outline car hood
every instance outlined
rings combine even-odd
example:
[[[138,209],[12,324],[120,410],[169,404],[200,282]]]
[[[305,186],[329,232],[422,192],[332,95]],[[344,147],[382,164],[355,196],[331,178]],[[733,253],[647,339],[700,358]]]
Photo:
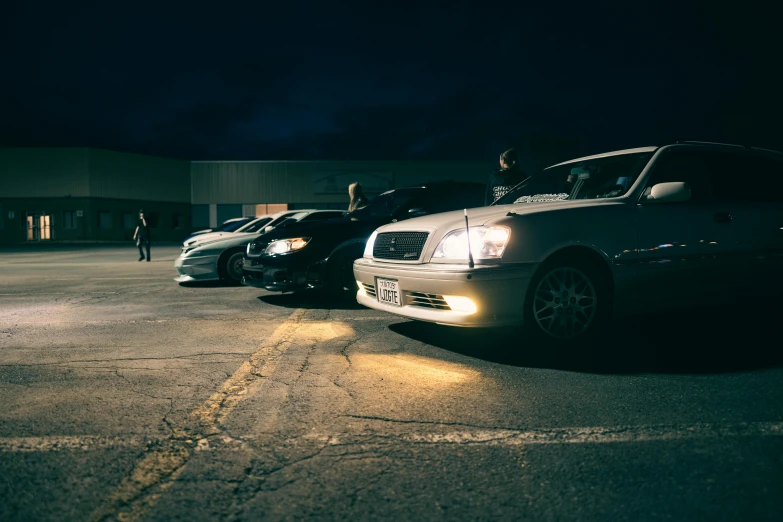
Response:
[[[361,234],[363,230],[369,228],[365,235],[369,236],[373,229],[389,222],[390,218],[381,218],[369,220],[354,220],[350,218],[337,218],[334,219],[295,223],[283,228],[278,228],[259,236],[259,240],[270,242],[275,240],[299,237],[326,238],[334,239],[336,244],[347,237]]]
[[[470,226],[490,225],[496,220],[511,214],[521,215],[556,211],[570,209],[595,207],[607,204],[605,199],[598,200],[587,200],[555,201],[502,205],[475,208],[467,210],[468,220]],[[377,232],[401,231],[414,229],[435,230],[452,230],[465,226],[464,210],[460,210],[419,217],[389,224],[379,228]],[[620,198],[611,200],[615,201]]]
[[[229,236],[236,234],[235,232],[220,231],[220,232],[193,233],[198,234],[184,242],[184,246],[188,247],[193,245],[197,243],[201,243],[218,240],[224,237]]]
[[[230,247],[246,245],[258,236],[258,233],[230,233],[229,237],[217,238],[211,241],[201,242],[194,245],[190,246],[189,250],[198,249],[231,248]]]

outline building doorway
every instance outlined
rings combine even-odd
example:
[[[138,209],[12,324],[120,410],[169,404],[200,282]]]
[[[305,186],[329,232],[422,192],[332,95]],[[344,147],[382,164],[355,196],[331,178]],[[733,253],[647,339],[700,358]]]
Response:
[[[42,212],[26,212],[27,232],[27,240],[32,241],[51,240],[51,216]]]

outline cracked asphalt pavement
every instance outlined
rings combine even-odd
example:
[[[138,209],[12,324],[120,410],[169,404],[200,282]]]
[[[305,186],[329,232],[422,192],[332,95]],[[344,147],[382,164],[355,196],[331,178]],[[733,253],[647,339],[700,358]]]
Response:
[[[153,262],[138,263],[135,247],[44,245],[0,251],[0,520],[504,520],[779,520],[783,518],[783,362],[779,329],[780,305],[748,304],[627,319],[613,324],[596,357],[583,350],[554,354],[524,344],[512,331],[465,330],[418,323],[315,294],[278,295],[253,288],[213,284],[179,285],[173,281],[177,247],[153,245]]]

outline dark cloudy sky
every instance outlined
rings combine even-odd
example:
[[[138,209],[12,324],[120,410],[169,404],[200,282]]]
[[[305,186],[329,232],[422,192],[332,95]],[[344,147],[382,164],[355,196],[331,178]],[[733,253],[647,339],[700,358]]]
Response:
[[[29,2],[5,8],[0,18],[2,61],[0,88],[0,145],[91,146],[190,159],[494,159],[509,145],[527,150],[548,140],[562,143],[562,154],[597,152],[679,138],[742,142],[783,149],[780,9],[743,3],[719,8],[715,4],[616,2],[515,2],[452,2],[450,7],[425,7],[427,3],[394,2],[395,8],[379,8],[380,2],[138,2],[47,2]]]

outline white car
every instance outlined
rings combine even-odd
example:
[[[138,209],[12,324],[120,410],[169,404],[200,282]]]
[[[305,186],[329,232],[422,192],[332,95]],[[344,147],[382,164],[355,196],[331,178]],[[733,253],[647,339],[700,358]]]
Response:
[[[183,242],[183,250],[189,248],[197,244],[215,240],[226,237],[230,237],[234,234],[241,233],[258,235],[263,232],[267,226],[273,227],[278,223],[287,217],[296,213],[298,211],[283,211],[275,214],[259,216],[251,220],[235,230],[209,232],[195,236],[189,238]]]
[[[175,268],[179,274],[175,281],[182,282],[221,280],[237,283],[241,281],[244,255],[248,244],[263,233],[301,221],[311,221],[331,219],[343,216],[344,212],[339,210],[296,210],[281,213],[266,225],[252,232],[245,232],[239,231],[208,241],[197,242],[183,248],[182,254],[175,260]]]
[[[630,149],[572,160],[550,167],[488,207],[416,218],[378,228],[369,241],[363,257],[354,262],[354,274],[359,286],[357,301],[366,306],[414,319],[450,325],[473,326],[523,325],[525,331],[542,340],[573,341],[593,334],[612,316],[731,300],[745,294],[779,294],[783,288],[783,154],[756,148],[700,142],[678,142],[664,146]]]

